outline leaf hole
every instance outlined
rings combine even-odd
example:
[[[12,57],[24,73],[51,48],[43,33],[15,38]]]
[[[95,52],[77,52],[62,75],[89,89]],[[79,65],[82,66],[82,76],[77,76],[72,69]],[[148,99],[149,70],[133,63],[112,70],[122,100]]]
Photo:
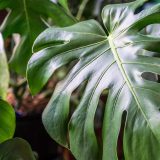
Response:
[[[145,2],[140,6],[137,8],[136,9],[134,12],[134,14],[138,14],[139,13],[143,10],[145,10],[143,9],[149,6],[150,6],[150,1],[147,1]]]
[[[150,35],[156,37],[160,37],[160,31],[159,27],[160,29],[160,24],[152,24],[147,26],[146,25],[145,31],[146,35]]]
[[[102,146],[103,142],[102,137],[102,132],[103,122],[104,112],[108,96],[108,90],[106,89],[104,89],[100,96],[96,111],[94,121],[94,128],[97,139],[100,147],[100,151],[102,151]],[[102,155],[101,153],[100,155]]]
[[[69,111],[68,122],[70,121],[72,116],[79,105],[81,100],[83,96],[83,94],[84,92],[88,81],[86,80],[82,82],[81,85],[76,88],[72,93],[70,98]],[[67,139],[68,137],[68,143],[70,147],[70,145],[69,133],[68,131],[68,135]]]
[[[50,99],[58,83],[59,82],[63,80],[68,74],[73,66],[77,63],[77,60],[71,60],[73,61],[69,63],[63,66],[62,66],[56,70],[46,84],[42,89],[40,93],[40,95],[43,95],[47,100]],[[47,106],[42,107],[44,108]]]
[[[62,66],[55,71],[45,87],[47,87],[46,89],[52,90],[52,93],[55,88],[58,82],[63,80],[69,73],[70,71],[77,62],[79,60],[75,59],[73,60],[69,63],[65,65]]]
[[[147,72],[143,72],[145,73],[141,73],[143,74],[141,75],[143,79],[150,81],[156,82],[160,83],[158,82],[159,80],[160,75],[156,74],[157,73]]]
[[[160,31],[159,27],[160,29],[160,24],[155,24],[157,23],[148,25],[140,31],[140,34],[147,36],[151,36],[157,38],[159,38],[160,36]]]
[[[4,9],[0,11],[0,24],[2,24],[5,19],[5,18],[7,15],[8,14],[6,10]]]
[[[78,106],[82,97],[88,81],[86,80],[83,82],[82,82],[80,86],[73,91],[75,92],[72,92],[70,100],[70,110],[69,117],[71,118],[72,115]]]
[[[14,52],[20,43],[21,42],[21,38],[20,34],[16,33],[12,34],[14,35],[8,37],[7,39],[6,37],[5,44],[5,48],[6,54],[8,59],[11,59],[12,58],[14,54],[10,54],[13,52]]]
[[[120,160],[124,160],[124,156],[123,143],[124,130],[125,126],[126,119],[127,115],[127,111],[124,111],[122,115],[121,125],[119,134],[118,138],[117,147],[118,159]]]

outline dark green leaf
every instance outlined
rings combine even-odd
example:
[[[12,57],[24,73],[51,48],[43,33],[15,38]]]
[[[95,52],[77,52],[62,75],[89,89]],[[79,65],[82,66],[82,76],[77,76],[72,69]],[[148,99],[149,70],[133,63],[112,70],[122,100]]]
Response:
[[[1,33],[0,36],[0,97],[4,99],[6,98],[6,95],[8,87],[9,79],[9,75],[7,61],[4,49],[4,45]]]
[[[0,143],[3,142],[8,139],[12,138],[15,130],[15,113],[13,107],[8,104],[8,103],[3,100],[0,99]]]
[[[44,86],[55,70],[68,63],[76,59],[79,60],[68,75],[65,80],[59,83],[48,105],[43,114],[43,122],[47,130],[51,137],[64,146],[69,147],[77,160],[95,160],[99,159],[108,160],[117,160],[117,143],[123,114],[126,113],[123,144],[125,160],[159,160],[160,154],[160,97],[159,91],[160,87],[159,83],[147,80],[142,77],[142,73],[148,73],[160,74],[160,59],[152,53],[160,54],[160,37],[151,35],[146,35],[141,32],[146,26],[156,23],[160,24],[160,5],[155,6],[138,13],[137,10],[146,0],[138,0],[131,3],[125,4],[107,5],[102,12],[102,17],[105,28],[105,30],[94,20],[81,22],[72,26],[63,28],[49,28],[38,37],[35,42],[33,48],[34,54],[29,62],[27,76],[30,87],[33,94],[37,93]],[[94,129],[94,118],[100,96],[104,89],[108,89],[109,93],[107,102],[104,113],[102,138],[103,140],[103,154],[101,155],[100,147],[97,141]],[[69,101],[72,93],[84,80],[88,81],[87,85],[80,103],[70,119],[69,118]],[[67,137],[69,133],[69,146]]]
[[[0,145],[0,160],[35,160],[35,158],[32,151],[30,146],[27,141],[24,140],[20,138],[15,138],[4,142],[1,144]]]
[[[65,11],[49,0],[0,0],[0,9],[10,8],[10,11],[8,15],[4,21],[1,27],[1,30],[5,38],[13,34],[14,33],[19,33],[21,37],[20,43],[15,47],[14,52],[11,58],[10,63],[11,68],[18,72],[19,73],[25,75],[26,67],[27,63],[29,59],[32,54],[32,50],[31,50],[33,42],[40,32],[41,32],[47,27],[42,18],[46,18],[50,17],[53,21],[55,25],[60,26],[66,26],[70,25],[74,23],[74,19],[72,18],[64,12]]]

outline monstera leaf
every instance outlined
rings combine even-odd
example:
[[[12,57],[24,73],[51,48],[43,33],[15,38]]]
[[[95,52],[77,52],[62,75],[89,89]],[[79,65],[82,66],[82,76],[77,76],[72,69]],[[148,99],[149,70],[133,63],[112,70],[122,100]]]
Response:
[[[10,8],[10,11],[8,15],[4,21],[1,27],[1,30],[5,39],[7,37],[14,33],[18,33],[21,35],[21,39],[19,44],[15,47],[13,55],[11,58],[10,63],[11,68],[18,72],[19,73],[25,75],[26,67],[27,63],[29,59],[32,54],[31,48],[35,39],[38,35],[41,32],[47,27],[42,18],[46,18],[50,17],[53,21],[55,25],[62,26],[67,26],[73,24],[74,22],[73,18],[72,18],[64,12],[64,10],[59,7],[55,4],[49,0],[0,0],[0,9]]]
[[[6,95],[9,82],[9,73],[8,68],[7,61],[4,49],[4,44],[3,39],[1,33],[0,36],[0,97],[4,99],[6,98]]]
[[[12,138],[15,130],[15,113],[13,108],[5,101],[1,99],[0,100],[0,143],[3,142],[8,139]]]
[[[43,87],[54,72],[56,70],[62,66],[69,63],[74,60],[77,60],[77,63],[72,69],[68,75],[63,81],[59,83],[48,105],[43,114],[43,122],[46,129],[52,138],[62,145],[69,148],[77,160],[117,160],[117,143],[122,121],[122,117],[126,114],[123,139],[123,147],[125,160],[159,160],[160,156],[160,87],[160,83],[147,80],[143,76],[144,73],[149,73],[160,74],[160,60],[156,55],[160,53],[160,38],[156,36],[142,34],[142,30],[149,25],[156,23],[160,23],[160,5],[155,6],[141,12],[137,12],[138,8],[142,5],[145,0],[138,0],[131,3],[111,5],[106,6],[102,12],[102,17],[104,25],[104,30],[97,21],[92,20],[81,22],[72,26],[63,28],[50,28],[43,32],[36,40],[33,47],[34,54],[29,62],[27,76],[30,87],[33,94],[37,93]],[[109,89],[109,94],[104,112],[102,134],[103,143],[101,147],[96,137],[94,129],[94,118],[100,96],[104,89]],[[83,81],[87,81],[86,88],[78,106],[70,118],[69,109],[69,101],[72,93]]]
[[[24,140],[20,138],[13,138],[15,139],[8,140],[0,144],[0,160],[35,160],[35,158],[31,149],[30,145]]]

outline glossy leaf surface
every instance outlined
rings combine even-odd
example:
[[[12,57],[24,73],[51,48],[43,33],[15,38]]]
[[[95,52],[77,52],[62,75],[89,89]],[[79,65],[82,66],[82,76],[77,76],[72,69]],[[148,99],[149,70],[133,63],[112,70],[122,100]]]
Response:
[[[0,9],[4,9],[9,8],[10,10],[1,27],[1,30],[3,34],[4,38],[10,36],[14,33],[19,33],[21,37],[20,43],[17,45],[15,47],[13,55],[11,58],[10,63],[11,68],[15,70],[17,72],[21,74],[25,75],[27,62],[32,54],[32,46],[35,39],[38,35],[41,32],[47,27],[43,20],[43,18],[45,19],[49,17],[53,20],[54,24],[58,26],[66,26],[70,25],[74,23],[74,20],[62,9],[60,7],[49,0],[0,0]]]
[[[6,98],[7,88],[8,90],[9,78],[9,74],[7,61],[4,49],[4,44],[3,39],[1,33],[0,36],[0,97],[4,99]]]
[[[14,134],[15,128],[15,113],[13,107],[11,106],[5,101],[1,99],[0,100],[0,143],[1,143],[7,140],[8,139],[12,138]]]
[[[4,142],[0,144],[0,160],[35,160],[35,158],[31,149],[30,145],[24,140],[20,138],[15,138]]]
[[[156,23],[160,23],[160,5],[155,6],[146,10],[137,13],[137,9],[142,5],[144,1],[138,0],[131,3],[113,5],[109,5],[104,8],[102,12],[102,17],[105,29],[102,28],[98,22],[92,20],[81,22],[72,26],[63,28],[50,28],[43,32],[36,40],[33,47],[34,54],[30,60],[28,66],[27,76],[30,87],[33,94],[37,93],[46,83],[51,76],[58,68],[71,62],[74,60],[78,61],[64,80],[58,84],[52,97],[43,114],[43,122],[48,132],[52,138],[65,147],[69,147],[73,154],[77,160],[117,160],[117,143],[122,121],[122,116],[126,113],[123,141],[123,147],[125,160],[159,160],[160,154],[160,96],[159,92],[160,88],[160,83],[147,80],[142,77],[142,73],[149,73],[160,74],[160,60],[156,55],[160,53],[160,37],[151,35],[142,34],[142,30],[147,26]],[[109,93],[104,113],[102,134],[103,144],[103,151],[101,155],[101,148],[96,137],[94,127],[94,118],[100,96],[104,89],[108,89]],[[87,85],[79,104],[70,119],[69,116],[69,107],[70,97],[73,91],[84,81],[87,81]],[[68,142],[68,134],[69,136],[69,145]]]

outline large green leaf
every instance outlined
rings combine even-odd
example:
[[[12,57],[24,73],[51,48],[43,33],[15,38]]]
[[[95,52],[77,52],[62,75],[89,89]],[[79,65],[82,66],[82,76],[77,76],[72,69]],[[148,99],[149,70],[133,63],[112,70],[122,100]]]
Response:
[[[160,23],[160,5],[155,6],[141,12],[137,12],[138,8],[142,5],[145,0],[138,0],[131,3],[111,5],[106,6],[102,12],[102,17],[105,30],[100,26],[98,22],[92,20],[81,22],[72,26],[63,28],[50,28],[43,32],[36,40],[33,47],[34,54],[29,62],[27,76],[30,87],[33,94],[37,93],[44,86],[55,70],[68,63],[74,60],[78,61],[66,78],[66,79],[59,83],[48,105],[43,114],[43,122],[48,132],[52,138],[62,145],[70,148],[77,160],[117,160],[117,143],[123,115],[126,113],[125,125],[124,130],[123,145],[125,160],[160,160],[160,96],[159,92],[160,88],[160,84],[146,79],[141,74],[148,73],[160,74],[160,58],[152,56],[160,53],[160,38],[156,36],[142,34],[142,30],[147,26],[156,23]],[[94,129],[94,121],[95,113],[100,96],[104,89],[108,89],[109,93],[104,113],[102,138],[103,140],[103,151],[101,156],[101,148],[97,141]],[[69,101],[72,93],[84,80],[87,80],[87,85],[80,103],[69,120]]]
[[[49,0],[0,0],[0,9],[10,8],[10,11],[8,15],[4,21],[1,27],[1,30],[5,39],[7,37],[14,33],[18,33],[21,35],[21,39],[19,44],[15,47],[13,55],[11,58],[10,64],[11,68],[18,72],[19,73],[25,75],[26,67],[27,63],[29,59],[32,54],[31,48],[33,43],[35,39],[38,35],[41,32],[47,27],[42,18],[46,18],[50,17],[53,21],[55,25],[60,26],[67,26],[73,24],[74,22],[73,18],[71,17],[62,9],[60,7]]]
[[[13,107],[9,105],[6,101],[0,99],[0,143],[6,141],[8,139],[12,138],[14,134],[15,128],[15,113]]]
[[[24,140],[20,138],[13,138],[15,139],[8,140],[4,142],[1,144],[0,145],[0,160],[35,160],[35,158],[31,149],[30,145]]]
[[[2,36],[0,33],[0,97],[4,99],[6,98],[7,88],[8,90],[9,77],[9,73],[8,68],[7,61],[4,49],[4,45]]]

